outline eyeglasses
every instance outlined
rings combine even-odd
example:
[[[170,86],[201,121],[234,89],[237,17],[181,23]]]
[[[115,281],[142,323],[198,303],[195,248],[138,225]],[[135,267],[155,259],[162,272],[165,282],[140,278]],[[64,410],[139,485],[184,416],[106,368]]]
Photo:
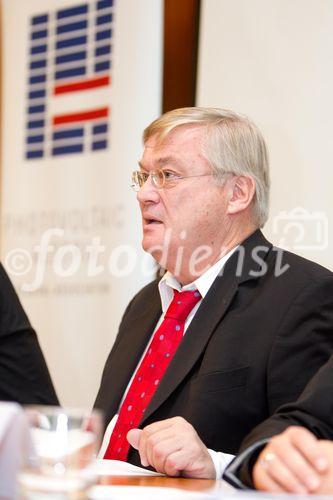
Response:
[[[150,176],[153,186],[158,189],[171,187],[175,186],[178,181],[183,179],[208,176],[213,176],[213,173],[205,174],[201,174],[185,176],[180,176],[172,172],[160,169],[152,171],[149,173],[141,171],[134,171],[132,174],[132,182],[131,186],[133,190],[138,192],[141,189]]]

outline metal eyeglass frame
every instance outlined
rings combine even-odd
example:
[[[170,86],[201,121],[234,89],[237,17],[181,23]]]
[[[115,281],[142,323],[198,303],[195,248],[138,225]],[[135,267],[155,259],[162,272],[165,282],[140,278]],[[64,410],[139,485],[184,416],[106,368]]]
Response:
[[[183,179],[201,177],[208,176],[212,176],[215,174],[213,173],[199,174],[195,175],[183,176],[177,176],[172,179],[167,179],[165,173],[162,169],[158,169],[150,172],[149,173],[136,170],[132,174],[132,181],[131,188],[137,192],[141,189],[150,176],[153,186],[159,189],[166,187],[173,187],[172,185],[176,183],[179,180]]]

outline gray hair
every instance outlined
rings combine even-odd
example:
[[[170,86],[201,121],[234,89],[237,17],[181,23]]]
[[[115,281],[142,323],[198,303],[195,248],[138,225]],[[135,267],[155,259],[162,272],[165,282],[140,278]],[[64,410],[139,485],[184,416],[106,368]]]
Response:
[[[263,226],[268,218],[269,196],[269,185],[270,187],[268,152],[263,136],[257,126],[247,117],[229,110],[216,108],[190,107],[169,111],[154,121],[143,131],[143,143],[154,135],[161,142],[176,128],[182,126],[201,126],[206,128],[203,154],[215,172],[217,179],[221,180],[224,174],[229,173],[237,175],[246,175],[252,177],[255,183],[255,195],[253,209],[254,218],[259,227]]]

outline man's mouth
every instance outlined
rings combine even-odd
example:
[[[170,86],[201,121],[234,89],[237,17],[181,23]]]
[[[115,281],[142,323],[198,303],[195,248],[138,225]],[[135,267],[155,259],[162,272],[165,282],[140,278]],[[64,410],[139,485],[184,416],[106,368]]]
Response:
[[[159,224],[163,224],[161,223],[163,222],[155,217],[148,215],[147,215],[143,217],[143,218],[145,225]]]
[[[162,224],[162,222],[158,220],[154,219],[145,219],[145,223],[148,225],[157,224]]]

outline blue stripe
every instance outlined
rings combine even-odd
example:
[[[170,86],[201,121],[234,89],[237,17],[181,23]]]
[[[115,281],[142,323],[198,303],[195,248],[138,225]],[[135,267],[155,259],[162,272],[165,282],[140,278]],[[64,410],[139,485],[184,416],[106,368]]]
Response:
[[[105,140],[101,141],[97,141],[92,143],[92,149],[93,151],[102,149],[106,149],[107,147],[107,141]]]
[[[98,31],[96,34],[95,39],[98,43],[99,40],[105,40],[112,37],[112,30],[102,30],[104,31]]]
[[[60,49],[69,47],[74,46],[85,44],[87,41],[87,36],[80,36],[82,37],[77,37],[59,41],[56,44],[56,49]]]
[[[46,30],[39,30],[41,31],[36,31],[31,33],[31,40],[35,40],[45,38],[47,37],[48,31]]]
[[[29,92],[28,97],[30,99],[34,99],[41,98],[46,96],[46,92],[45,89],[41,89],[43,90],[38,90]]]
[[[95,72],[99,72],[104,71],[110,68],[110,61],[104,61],[106,62],[102,62],[95,64]]]
[[[112,22],[112,14],[106,14],[108,15],[98,16],[96,19],[96,25],[98,26],[107,23]]]
[[[32,17],[31,19],[31,23],[32,25],[36,25],[44,23],[48,21],[48,14],[44,14],[46,15],[41,15]]]
[[[111,51],[111,45],[103,45],[105,46],[101,46],[95,49],[95,57],[102,55],[109,54]]]
[[[97,2],[97,8],[98,10],[113,6],[113,0],[101,0]]]
[[[112,30],[110,29],[106,30],[105,30],[97,32],[95,36],[95,40],[97,41],[107,39],[112,37]]]
[[[44,141],[44,135],[36,135],[34,136],[28,136],[26,141],[28,144],[41,143]]]
[[[47,46],[45,43],[44,45],[40,45],[32,47],[31,46],[30,53],[32,55],[36,54],[45,53],[47,50]]]
[[[79,30],[87,28],[87,21],[85,20],[83,21],[72,23],[67,24],[57,27],[56,32],[58,34],[69,33],[67,32]]]
[[[83,137],[84,133],[84,129],[83,128],[79,128],[77,129],[64,130],[62,131],[54,132],[52,137],[53,139],[54,140],[70,138],[79,137]]]
[[[30,106],[28,109],[28,114],[41,113],[45,111],[45,105],[43,104],[44,105]]]
[[[55,60],[55,64],[60,64],[73,61],[82,60],[86,59],[86,55],[87,55],[86,51],[80,51],[82,52],[77,52],[64,55],[60,56],[57,56]]]
[[[85,75],[86,73],[86,68],[84,67],[77,67],[79,68],[74,68],[66,70],[61,71],[57,71],[55,74],[55,78],[56,80],[69,77],[76,76]]]
[[[46,60],[44,59],[39,59],[41,60],[32,61],[30,64],[30,69],[33,70],[31,69],[45,68],[46,66]]]
[[[75,7],[64,9],[61,10],[57,12],[57,19],[62,19],[68,17],[87,13],[88,11],[88,6],[87,4],[83,4]]]
[[[83,144],[77,144],[75,145],[71,145],[60,147],[56,147],[52,149],[52,154],[53,156],[67,154],[74,153],[83,152]]]
[[[44,74],[42,75],[34,76],[29,78],[29,84],[42,83],[44,83],[46,80],[46,75]]]
[[[45,120],[35,120],[33,121],[29,121],[27,124],[27,128],[30,129],[36,128],[40,128],[44,127],[45,123]]]
[[[100,124],[102,125],[97,125],[93,126],[93,134],[99,134],[107,132],[108,128],[108,124]]]
[[[43,154],[43,150],[38,150],[34,151],[27,151],[26,154],[26,159],[42,158],[44,153]]]

